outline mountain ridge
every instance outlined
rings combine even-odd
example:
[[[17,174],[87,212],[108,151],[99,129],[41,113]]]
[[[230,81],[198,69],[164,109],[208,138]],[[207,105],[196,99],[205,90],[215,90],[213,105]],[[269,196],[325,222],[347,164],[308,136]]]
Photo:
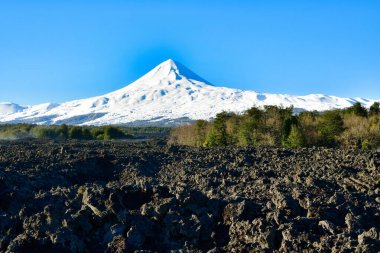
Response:
[[[84,125],[126,124],[155,125],[175,125],[198,119],[211,119],[218,113],[222,111],[231,111],[239,113],[253,106],[277,105],[286,107],[292,106],[298,110],[315,110],[320,111],[344,108],[350,106],[357,101],[368,107],[377,100],[358,98],[344,98],[319,94],[313,94],[302,96],[298,96],[283,94],[272,94],[215,86],[204,79],[180,63],[169,58],[132,83],[115,91],[102,95],[84,99],[74,100],[58,104],[54,103],[47,103],[30,106],[23,106],[12,103],[0,103],[0,123],[7,123],[65,124]]]

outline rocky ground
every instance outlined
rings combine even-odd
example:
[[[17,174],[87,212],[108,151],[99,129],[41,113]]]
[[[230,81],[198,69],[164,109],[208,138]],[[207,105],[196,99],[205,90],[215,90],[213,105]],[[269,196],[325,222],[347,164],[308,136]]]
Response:
[[[380,153],[317,148],[294,150],[275,148],[225,148],[205,149],[169,146],[162,142],[135,143],[119,142],[73,142],[59,143],[21,141],[17,142],[0,142],[0,252],[179,252],[380,252]]]

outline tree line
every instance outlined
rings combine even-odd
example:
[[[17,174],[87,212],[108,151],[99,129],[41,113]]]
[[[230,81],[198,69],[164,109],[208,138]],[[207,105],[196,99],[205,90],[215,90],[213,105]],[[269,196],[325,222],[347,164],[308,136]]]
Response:
[[[222,112],[216,115],[215,119],[209,122],[204,120],[199,120],[190,125],[180,126],[172,129],[169,139],[169,143],[193,146],[202,146],[207,147],[237,145],[238,146],[276,146],[290,148],[309,147],[316,146],[349,148],[366,149],[380,149],[380,107],[378,102],[375,102],[368,110],[359,103],[355,103],[350,107],[345,109],[324,111],[325,112],[311,112],[307,111],[295,114],[292,107],[288,108],[284,108],[275,106],[264,106],[263,108],[253,107],[240,114],[228,112]]]
[[[0,124],[0,139],[13,139],[28,138],[49,139],[66,140],[70,139],[79,140],[106,140],[119,139],[142,138],[148,138],[151,136],[161,136],[167,134],[169,128],[161,127],[137,127],[115,126],[73,126],[64,124],[60,125],[46,125],[24,124]]]

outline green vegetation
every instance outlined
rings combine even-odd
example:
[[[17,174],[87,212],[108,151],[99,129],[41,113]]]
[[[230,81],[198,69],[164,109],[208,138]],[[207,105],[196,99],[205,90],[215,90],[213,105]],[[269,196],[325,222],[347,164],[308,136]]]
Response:
[[[291,129],[289,134],[285,142],[284,141],[284,146],[290,148],[296,148],[303,147],[304,145],[304,137],[300,129],[295,125],[291,125]]]
[[[319,141],[320,141],[321,146],[334,146],[337,144],[338,138],[340,135],[344,130],[343,126],[344,124],[343,119],[340,112],[336,110],[332,110],[334,111],[328,111],[324,113],[320,116],[320,121],[318,122],[317,129],[319,131],[320,135]],[[350,110],[350,107],[349,109],[346,110]]]
[[[212,128],[209,134],[208,134],[204,143],[205,146],[227,146],[229,143],[229,139],[228,137],[229,135],[227,131],[227,124],[226,126],[227,120],[232,116],[225,113],[227,112],[222,112],[217,115],[213,123]]]
[[[373,103],[369,110],[369,113],[371,116],[376,115],[380,113],[380,103],[378,102],[374,102],[376,103]]]
[[[69,126],[64,124],[60,125],[48,125],[50,126],[27,124],[8,124],[4,125],[0,125],[0,139],[12,139],[29,138],[48,139],[65,140],[69,139],[80,140],[105,140],[120,139],[143,138],[157,137],[166,135],[170,130],[164,127],[135,127],[113,126]]]
[[[266,106],[262,109],[253,107],[241,114],[223,112],[218,114],[212,122],[203,121],[198,121],[191,125],[182,126],[172,129],[169,139],[169,143],[193,146],[203,146],[207,147],[236,145],[239,146],[273,146],[293,148],[308,147],[316,146],[350,148],[365,149],[380,149],[380,108],[379,103],[375,102],[368,110],[359,103],[355,103],[351,107],[341,110],[333,110],[322,112],[302,112],[296,115],[293,112],[293,108],[284,108],[273,106]]]

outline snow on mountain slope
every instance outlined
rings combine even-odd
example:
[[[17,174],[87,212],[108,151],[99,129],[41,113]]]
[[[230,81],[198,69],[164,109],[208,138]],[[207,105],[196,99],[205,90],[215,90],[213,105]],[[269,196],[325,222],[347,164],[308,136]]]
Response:
[[[28,107],[21,106],[17,104],[8,102],[1,102],[0,105],[0,115],[12,114],[13,113],[21,111],[27,108]]]
[[[136,81],[116,91],[100,96],[57,104],[49,103],[38,105],[12,109],[3,109],[0,103],[0,122],[9,122],[13,123],[22,122],[45,124],[59,124],[63,123],[85,125],[120,124],[136,122],[145,123],[174,122],[178,120],[210,119],[223,110],[228,111],[241,112],[253,106],[275,105],[287,107],[292,105],[298,109],[321,111],[336,108],[342,108],[350,106],[355,102],[359,102],[368,107],[372,104],[374,100],[343,98],[318,94],[303,96],[297,96],[278,94],[261,93],[223,87],[215,87],[179,63],[168,60],[159,65]]]

